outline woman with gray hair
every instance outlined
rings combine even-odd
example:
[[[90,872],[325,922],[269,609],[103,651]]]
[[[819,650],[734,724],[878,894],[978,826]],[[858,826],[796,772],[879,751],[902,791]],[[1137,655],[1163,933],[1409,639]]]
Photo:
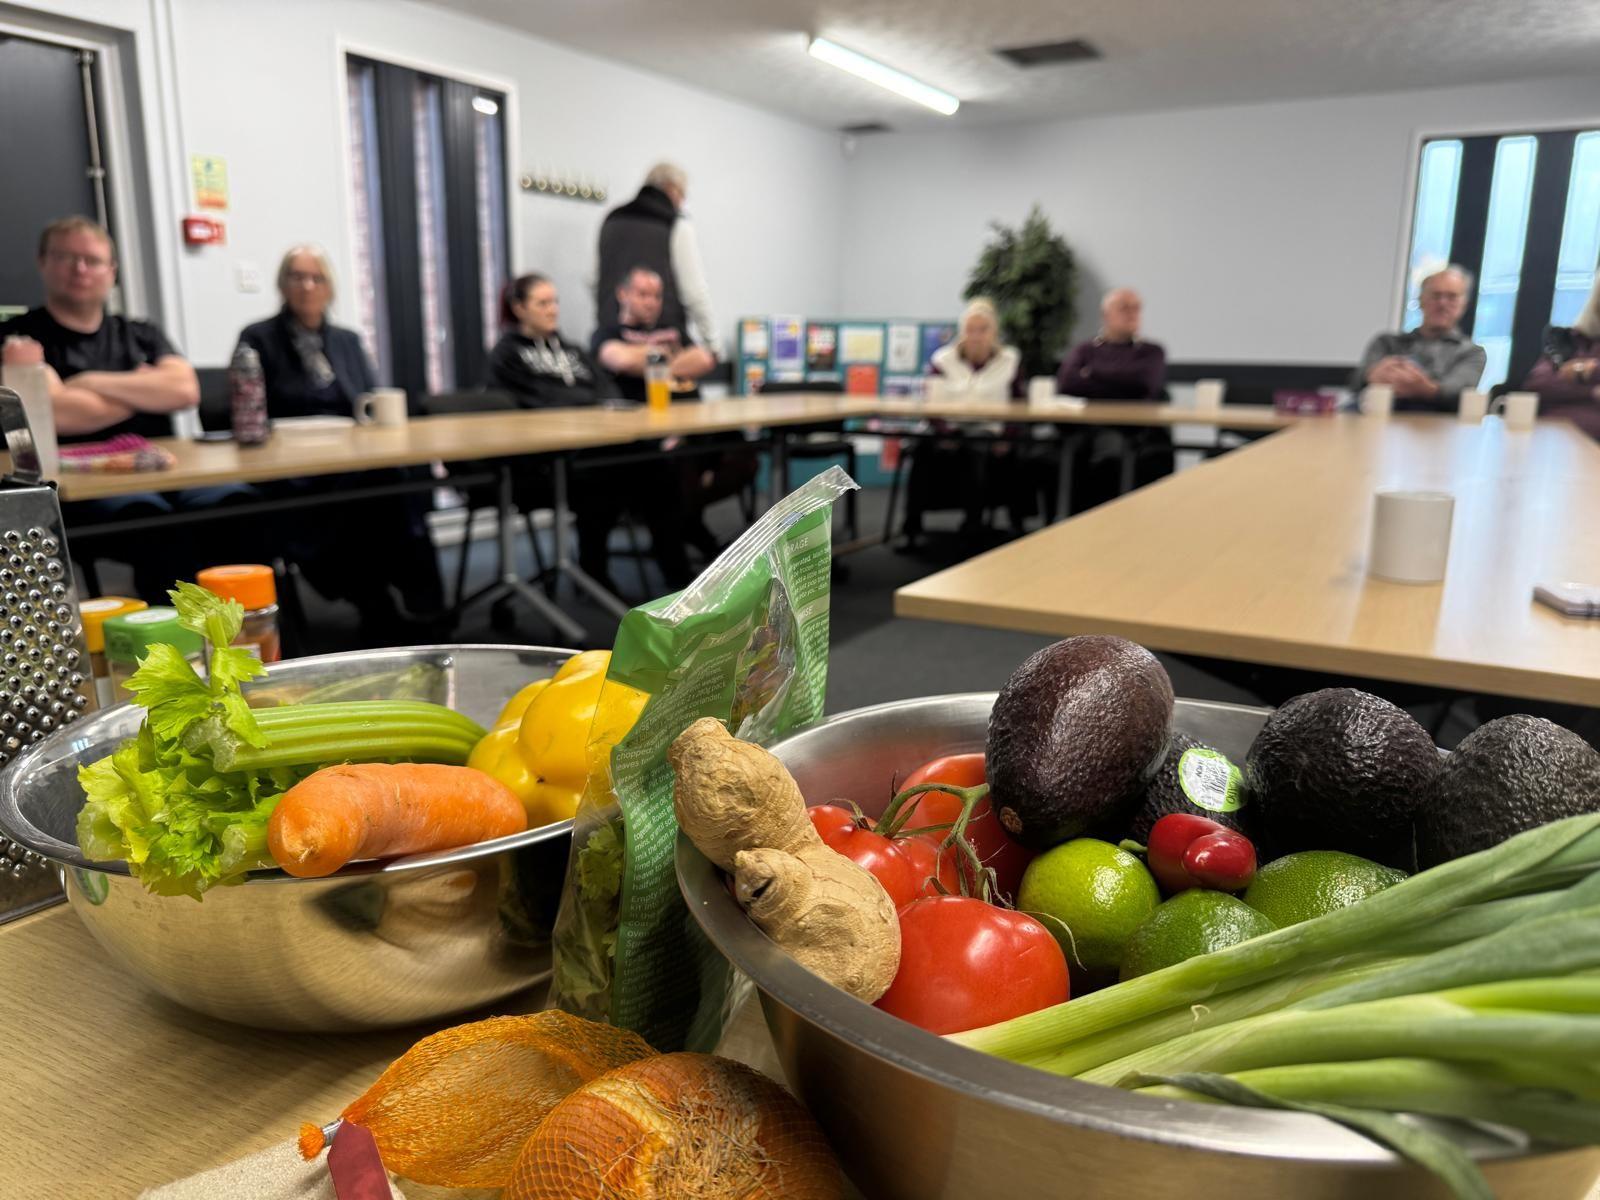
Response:
[[[239,344],[254,349],[261,361],[270,415],[275,418],[321,415],[354,416],[356,399],[375,386],[375,374],[356,331],[333,325],[327,318],[335,295],[333,272],[327,254],[318,246],[303,244],[291,248],[282,259],[276,281],[283,304],[277,315],[249,326],[240,335]]]
[[[357,476],[317,476],[287,479],[259,485],[266,495],[283,499],[325,494],[334,521],[292,519],[278,524],[275,551],[297,565],[316,590],[329,599],[342,599],[354,604],[361,614],[358,636],[369,645],[394,645],[436,640],[443,630],[444,593],[437,557],[425,525],[427,501],[418,495],[351,501],[341,494],[349,488],[406,480],[413,471],[370,471]],[[262,366],[269,413],[274,419],[321,416],[354,417],[359,397],[376,386],[375,372],[356,331],[333,325],[328,315],[336,291],[329,256],[316,245],[294,245],[282,258],[276,281],[283,303],[277,315],[245,328],[238,342],[255,350]]]
[[[1542,355],[1523,383],[1524,390],[1537,392],[1541,396],[1540,416],[1556,416],[1570,421],[1600,440],[1600,274],[1597,274],[1587,301],[1571,327],[1549,326],[1545,333]]]

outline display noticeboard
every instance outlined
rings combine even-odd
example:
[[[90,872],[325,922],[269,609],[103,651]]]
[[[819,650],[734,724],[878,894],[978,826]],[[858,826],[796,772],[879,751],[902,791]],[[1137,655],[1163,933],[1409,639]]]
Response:
[[[767,382],[832,384],[851,394],[921,395],[932,353],[956,335],[956,322],[907,319],[875,320],[779,315],[747,318],[740,321],[737,369],[733,383],[738,394],[758,393]]]

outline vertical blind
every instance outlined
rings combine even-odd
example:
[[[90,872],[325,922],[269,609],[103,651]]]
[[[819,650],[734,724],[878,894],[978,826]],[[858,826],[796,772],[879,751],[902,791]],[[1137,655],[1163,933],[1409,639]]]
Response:
[[[496,333],[497,296],[509,273],[503,95],[465,83],[353,55],[347,64],[357,306],[362,335],[383,379],[405,388],[413,398],[484,383],[488,350]]]
[[[1487,350],[1488,363],[1480,385],[1486,388],[1505,382],[1520,383],[1540,353],[1546,325],[1569,325],[1586,301],[1600,258],[1600,130],[1562,130],[1428,139],[1422,147],[1406,283],[1404,325],[1408,330],[1420,324],[1418,297],[1422,277],[1450,261],[1472,270],[1479,279],[1463,327]]]

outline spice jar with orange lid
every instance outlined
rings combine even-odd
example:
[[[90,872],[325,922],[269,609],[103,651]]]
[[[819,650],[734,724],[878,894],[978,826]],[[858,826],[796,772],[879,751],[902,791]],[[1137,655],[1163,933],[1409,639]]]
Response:
[[[90,655],[91,673],[99,707],[107,707],[115,702],[113,695],[114,688],[106,655],[105,622],[110,618],[146,609],[147,603],[135,598],[116,596],[88,598],[79,605],[86,647]]]
[[[196,583],[221,597],[238,601],[245,610],[241,629],[233,644],[247,649],[266,664],[278,661],[281,655],[275,575],[270,567],[258,564],[233,564],[206,568],[197,573]]]

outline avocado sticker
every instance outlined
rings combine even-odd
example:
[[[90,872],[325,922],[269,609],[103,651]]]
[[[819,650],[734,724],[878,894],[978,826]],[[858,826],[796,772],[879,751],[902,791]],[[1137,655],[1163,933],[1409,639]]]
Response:
[[[1198,807],[1213,812],[1234,812],[1244,804],[1240,771],[1221,752],[1203,747],[1187,749],[1180,758],[1177,771],[1179,784],[1186,797]]]

